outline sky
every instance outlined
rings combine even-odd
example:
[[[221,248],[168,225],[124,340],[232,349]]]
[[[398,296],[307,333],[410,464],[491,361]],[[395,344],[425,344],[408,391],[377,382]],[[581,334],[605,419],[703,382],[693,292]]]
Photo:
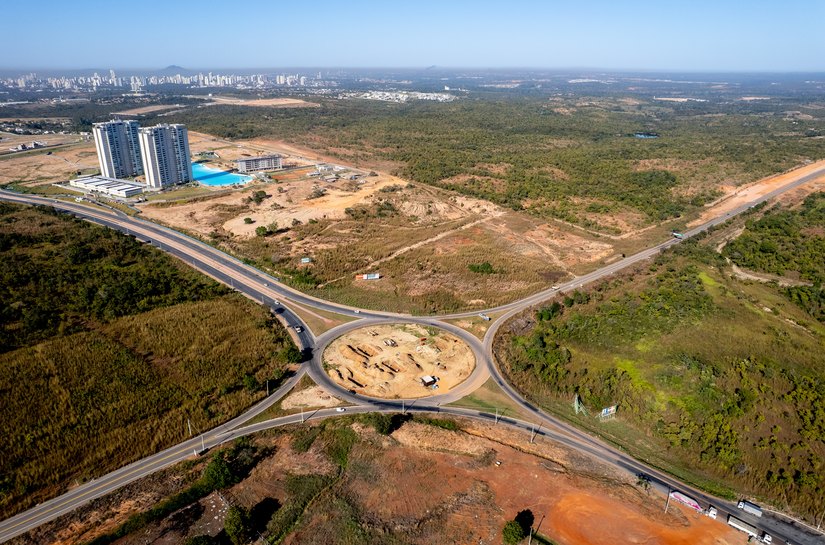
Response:
[[[172,64],[187,68],[368,67],[577,68],[666,71],[825,71],[825,0],[600,0],[530,1],[446,0],[378,1],[348,0],[269,1],[223,0],[26,0],[3,2],[0,69],[114,68],[119,69],[159,69]]]

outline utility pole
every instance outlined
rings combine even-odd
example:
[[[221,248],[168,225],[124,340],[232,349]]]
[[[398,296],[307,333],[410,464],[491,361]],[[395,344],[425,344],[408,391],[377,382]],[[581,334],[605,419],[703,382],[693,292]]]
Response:
[[[190,438],[192,435],[192,430],[191,423],[190,419],[187,419],[187,422],[189,434]]]
[[[531,525],[528,541],[528,545],[531,545],[533,535],[538,533],[538,531],[543,521],[545,516],[543,514],[542,517],[540,521],[535,530],[535,532],[532,527]]]
[[[540,423],[538,428],[533,427],[532,435],[531,436],[530,443],[534,443],[534,439],[536,435],[541,428],[541,424]]]
[[[670,495],[671,490],[669,486],[668,488],[668,492],[666,504],[665,508],[664,513],[667,513],[669,505]]]
[[[269,380],[267,379],[266,384],[267,392],[267,396],[268,398],[270,394],[269,389]]]
[[[497,425],[499,418],[499,413],[498,408],[496,408],[495,423]]]
[[[201,434],[202,444],[202,451],[203,453],[206,449],[205,448],[204,436],[205,435]]]

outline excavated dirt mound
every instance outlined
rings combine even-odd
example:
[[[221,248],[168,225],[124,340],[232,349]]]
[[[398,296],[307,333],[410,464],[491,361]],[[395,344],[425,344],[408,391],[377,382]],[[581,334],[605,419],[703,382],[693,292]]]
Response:
[[[350,332],[332,342],[324,352],[324,361],[330,377],[343,387],[368,396],[387,398],[419,398],[448,392],[468,377],[475,367],[475,359],[469,347],[457,337],[438,329],[411,324],[396,325],[392,324],[368,327]]]

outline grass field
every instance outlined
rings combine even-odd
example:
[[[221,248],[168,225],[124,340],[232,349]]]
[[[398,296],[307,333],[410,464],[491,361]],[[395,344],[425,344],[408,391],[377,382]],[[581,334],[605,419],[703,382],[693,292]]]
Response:
[[[825,351],[825,327],[770,285],[741,282],[727,275],[723,258],[706,247],[690,241],[658,259],[651,267],[608,282],[587,293],[568,294],[535,314],[532,325],[520,321],[517,335],[511,331],[497,341],[496,354],[511,380],[539,404],[603,435],[638,456],[711,490],[734,488],[812,518],[822,511],[825,498],[821,462],[825,453],[825,412],[821,409],[825,388],[821,356]],[[618,421],[600,425],[592,416],[573,418],[570,403],[577,393],[593,416],[609,405],[619,404]]]
[[[1,204],[0,210],[0,297],[7,302],[0,313],[0,404],[6,439],[0,447],[0,511],[5,517],[59,493],[75,481],[84,481],[188,438],[188,420],[197,433],[236,415],[265,394],[264,381],[280,377],[295,349],[287,334],[265,309],[226,289],[159,252],[118,233],[45,210]]]

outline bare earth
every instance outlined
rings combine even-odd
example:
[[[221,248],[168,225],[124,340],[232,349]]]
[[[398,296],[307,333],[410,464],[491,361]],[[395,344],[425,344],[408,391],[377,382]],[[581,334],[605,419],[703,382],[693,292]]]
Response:
[[[727,196],[708,208],[695,220],[688,224],[691,227],[701,224],[711,219],[771,192],[807,174],[825,166],[825,159],[784,173],[763,179],[743,187],[736,188],[724,187],[720,188],[727,193]],[[809,194],[812,186],[825,179],[825,174],[812,182],[805,184],[804,189],[798,188],[795,193],[801,189]]]
[[[456,337],[446,332],[411,324],[397,325],[380,325],[368,327],[350,332],[332,342],[325,351],[324,358],[330,377],[343,387],[364,395],[386,398],[417,398],[446,393],[469,377],[475,366],[475,360],[470,348]],[[420,379],[428,375],[437,377],[437,388],[425,387]]]
[[[326,392],[319,385],[308,388],[291,393],[281,401],[281,407],[288,410],[291,409],[303,408],[334,407],[342,405],[342,401]]]
[[[211,97],[212,102],[206,105],[234,105],[260,107],[283,107],[287,108],[294,107],[318,107],[320,104],[313,103],[298,99],[290,98],[249,99],[245,99],[229,97]]]
[[[0,185],[16,181],[25,183],[46,184],[68,180],[71,174],[79,170],[85,173],[99,170],[97,158],[93,142],[90,141],[53,150],[51,155],[47,155],[46,151],[35,153],[26,153],[15,156],[8,156],[0,161]],[[81,138],[77,135],[46,135],[42,139],[50,143],[69,143],[76,142]],[[23,141],[31,141],[34,137],[28,136]],[[6,148],[6,142],[5,138],[2,143]]]
[[[121,115],[138,115],[160,111],[183,107],[180,104],[166,105],[154,105],[135,108],[118,112],[114,112],[114,114]]]
[[[712,520],[672,502],[667,515],[663,511],[665,497],[656,491],[648,494],[635,486],[633,476],[621,474],[593,459],[538,436],[531,444],[529,434],[501,426],[464,420],[459,431],[450,431],[410,421],[387,437],[378,435],[370,428],[356,423],[351,426],[363,441],[352,450],[346,476],[330,490],[352,504],[364,524],[391,532],[399,542],[424,545],[434,543],[501,544],[501,527],[521,510],[530,509],[537,525],[542,516],[541,533],[560,545],[613,545],[620,543],[655,545],[742,545],[746,537],[719,520]],[[125,521],[131,514],[148,509],[164,495],[174,493],[176,477],[173,470],[137,482],[109,496],[9,542],[13,545],[52,545],[85,542]],[[249,476],[229,490],[229,497],[248,510],[270,497],[282,504],[287,500],[286,477],[309,474],[335,475],[335,468],[324,453],[324,445],[317,442],[306,452],[293,451],[291,434],[254,437],[257,444],[273,452],[253,469]],[[214,494],[177,513],[117,542],[121,545],[173,545],[200,534],[216,535],[222,528],[227,509],[222,499]],[[338,543],[336,513],[317,508],[320,499],[310,504],[296,528],[283,542],[292,545]]]

